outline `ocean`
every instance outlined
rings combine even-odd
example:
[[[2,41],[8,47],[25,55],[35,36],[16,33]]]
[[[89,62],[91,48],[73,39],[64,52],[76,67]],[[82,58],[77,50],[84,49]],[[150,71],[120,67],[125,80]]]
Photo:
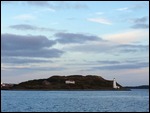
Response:
[[[134,89],[130,91],[11,91],[7,91],[1,90],[1,112],[149,112],[149,89]]]

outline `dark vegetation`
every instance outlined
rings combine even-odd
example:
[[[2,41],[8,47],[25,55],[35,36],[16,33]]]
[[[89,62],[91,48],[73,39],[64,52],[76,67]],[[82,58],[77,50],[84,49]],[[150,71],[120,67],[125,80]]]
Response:
[[[19,90],[113,90],[113,81],[111,80],[106,80],[100,76],[92,75],[83,76],[81,75],[71,75],[69,76],[51,76],[50,78],[44,79],[32,80],[24,82],[15,85],[10,89]],[[75,81],[75,84],[67,84],[64,82],[68,80],[73,81]],[[120,86],[120,90],[125,88],[122,87],[122,86],[117,83],[118,86]]]

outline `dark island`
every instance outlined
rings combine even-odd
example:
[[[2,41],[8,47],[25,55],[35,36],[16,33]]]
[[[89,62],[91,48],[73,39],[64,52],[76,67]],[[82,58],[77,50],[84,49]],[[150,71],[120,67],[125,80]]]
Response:
[[[52,76],[46,79],[31,80],[17,84],[15,84],[10,87],[2,87],[1,85],[1,89],[16,90],[128,90],[128,89],[123,87],[119,84],[116,81],[116,84],[117,88],[114,88],[113,85],[113,80],[106,80],[100,76],[94,75],[88,75],[84,76],[80,75],[60,76],[56,75],[58,76]]]

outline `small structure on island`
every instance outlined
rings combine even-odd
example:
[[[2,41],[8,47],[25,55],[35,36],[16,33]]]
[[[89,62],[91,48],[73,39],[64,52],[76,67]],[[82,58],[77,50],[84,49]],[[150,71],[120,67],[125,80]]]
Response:
[[[66,79],[65,84],[75,84],[75,81],[71,80],[67,80]]]
[[[115,78],[113,80],[113,88],[115,89],[119,89],[121,87],[117,86]]]
[[[5,86],[5,84],[1,82],[1,88]]]

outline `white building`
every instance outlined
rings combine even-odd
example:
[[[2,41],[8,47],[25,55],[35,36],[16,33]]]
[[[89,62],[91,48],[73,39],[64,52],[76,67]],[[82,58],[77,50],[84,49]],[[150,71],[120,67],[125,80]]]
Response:
[[[5,84],[1,82],[1,88],[5,86]]]
[[[113,80],[113,88],[115,89],[119,89],[121,87],[117,86],[115,78]]]
[[[70,80],[66,80],[65,83],[68,84],[75,84],[75,81]]]

